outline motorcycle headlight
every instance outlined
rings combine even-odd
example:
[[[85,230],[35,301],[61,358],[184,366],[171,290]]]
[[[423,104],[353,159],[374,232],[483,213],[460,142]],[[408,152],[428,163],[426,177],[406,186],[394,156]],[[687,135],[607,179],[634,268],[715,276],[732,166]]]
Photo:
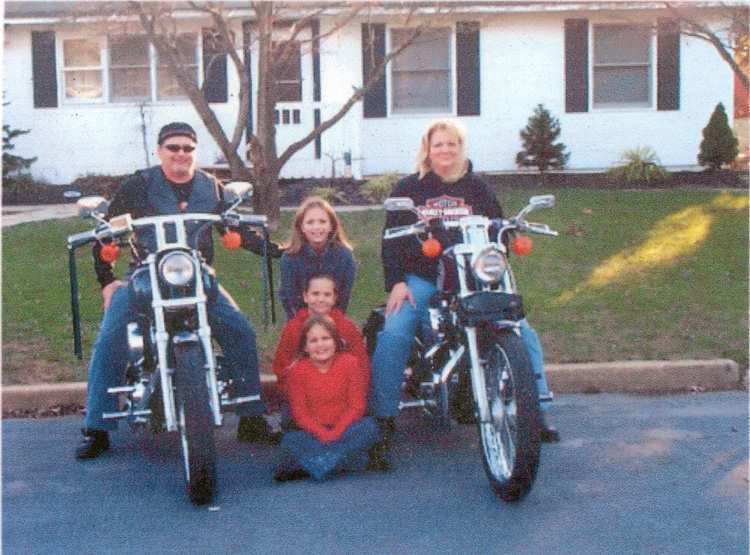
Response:
[[[508,267],[506,258],[504,254],[495,248],[489,248],[478,255],[472,265],[473,272],[478,279],[487,283],[495,283],[499,282],[506,271]]]
[[[164,257],[161,261],[159,267],[160,274],[167,283],[174,286],[183,286],[188,284],[194,277],[195,273],[195,269],[192,258],[187,254],[180,252],[173,252]]]

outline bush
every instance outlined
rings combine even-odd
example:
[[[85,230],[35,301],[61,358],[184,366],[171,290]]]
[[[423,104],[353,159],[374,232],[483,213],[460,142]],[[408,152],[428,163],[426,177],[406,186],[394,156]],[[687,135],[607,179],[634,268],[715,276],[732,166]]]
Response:
[[[37,159],[37,157],[31,158],[25,158],[8,153],[14,148],[12,141],[17,136],[29,133],[29,130],[11,129],[9,125],[3,125],[3,143],[2,166],[2,172],[3,182],[7,184],[7,179],[13,174],[29,168]]]
[[[561,143],[553,144],[561,132],[559,121],[551,115],[540,103],[534,110],[534,115],[528,119],[528,125],[519,133],[522,141],[523,150],[516,155],[516,164],[520,167],[537,167],[541,173],[550,168],[560,169],[564,167],[570,155],[565,152],[566,146]]]
[[[616,166],[611,169],[607,172],[610,176],[630,182],[649,182],[656,179],[662,179],[668,177],[669,173],[660,163],[655,153],[650,147],[646,146],[624,151],[621,155]]]
[[[702,166],[706,166],[714,170],[720,169],[723,164],[731,164],[738,155],[738,141],[729,125],[728,120],[723,104],[719,103],[715,108],[706,127],[702,130],[703,138],[700,144],[700,151],[698,155],[698,163]]]
[[[376,203],[381,203],[390,196],[394,186],[401,176],[397,173],[393,172],[386,174],[380,175],[372,178],[363,184],[360,189],[362,196]]]

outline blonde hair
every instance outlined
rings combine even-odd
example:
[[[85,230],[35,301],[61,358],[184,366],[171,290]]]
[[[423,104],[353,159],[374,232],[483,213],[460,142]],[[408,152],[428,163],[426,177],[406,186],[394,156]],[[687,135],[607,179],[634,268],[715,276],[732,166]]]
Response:
[[[458,159],[459,162],[453,173],[445,180],[449,182],[455,182],[465,174],[468,169],[468,158],[466,152],[466,133],[462,124],[458,121],[454,119],[438,119],[431,122],[421,137],[416,158],[416,170],[419,175],[420,179],[432,170],[429,158],[430,145],[433,135],[438,131],[444,131],[453,135],[457,138],[459,146]]]
[[[331,222],[332,227],[328,241],[330,243],[342,245],[350,250],[354,250],[346,235],[342,227],[338,217],[330,203],[323,198],[318,196],[312,196],[306,198],[298,208],[293,222],[290,239],[286,247],[286,251],[290,254],[297,254],[307,242],[301,228],[303,219],[308,211],[315,208],[319,208],[326,212]]]

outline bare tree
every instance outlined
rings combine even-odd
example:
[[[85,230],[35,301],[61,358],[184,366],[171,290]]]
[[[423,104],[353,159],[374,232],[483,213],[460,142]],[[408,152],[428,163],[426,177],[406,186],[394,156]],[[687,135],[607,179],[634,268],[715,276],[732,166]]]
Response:
[[[333,126],[383,78],[386,65],[422,35],[427,26],[424,19],[416,18],[418,7],[400,6],[401,27],[409,29],[408,37],[395,48],[388,50],[379,63],[371,64],[369,75],[363,76],[363,83],[336,112],[281,152],[277,152],[276,133],[277,73],[290,53],[290,45],[297,41],[304,29],[319,29],[309,23],[325,14],[334,21],[325,34],[319,32],[303,42],[310,48],[358,16],[364,18],[373,5],[360,2],[319,3],[315,2],[292,4],[286,2],[258,1],[250,3],[254,14],[254,46],[257,59],[257,94],[253,105],[256,111],[256,125],[252,134],[248,137],[250,166],[238,151],[248,124],[251,89],[251,79],[246,63],[238,54],[232,29],[232,16],[221,3],[189,2],[190,8],[209,14],[213,24],[214,50],[228,55],[239,77],[239,105],[233,128],[225,131],[198,85],[179,46],[179,30],[173,6],[159,2],[129,2],[150,40],[155,46],[159,55],[167,64],[226,159],[233,179],[253,182],[255,186],[254,205],[256,211],[267,215],[272,225],[277,225],[280,215],[279,174],[292,156]],[[278,40],[279,29],[283,29],[283,40]],[[432,14],[441,12],[440,7],[433,7]]]
[[[699,7],[680,3],[664,2],[665,6],[680,23],[681,33],[704,40],[712,44],[719,54],[730,66],[735,74],[739,78],[746,88],[750,88],[750,82],[748,78],[748,62],[749,10],[747,2],[727,2],[715,8],[723,23],[721,27],[715,28],[710,27],[700,22],[698,17]]]

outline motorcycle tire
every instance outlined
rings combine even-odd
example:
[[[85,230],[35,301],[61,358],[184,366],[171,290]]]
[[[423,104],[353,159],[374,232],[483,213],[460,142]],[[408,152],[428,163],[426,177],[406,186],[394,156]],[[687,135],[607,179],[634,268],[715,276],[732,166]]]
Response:
[[[540,452],[539,434],[541,423],[541,417],[536,386],[528,354],[521,338],[510,330],[500,330],[489,327],[478,329],[478,350],[484,377],[490,419],[484,423],[480,418],[478,423],[484,466],[492,488],[498,497],[504,501],[515,502],[520,500],[530,491],[538,468]]]
[[[175,379],[181,448],[188,497],[195,505],[204,505],[212,501],[216,488],[216,475],[214,429],[204,365],[204,359],[201,347],[196,343],[187,343],[175,348],[176,367]]]

